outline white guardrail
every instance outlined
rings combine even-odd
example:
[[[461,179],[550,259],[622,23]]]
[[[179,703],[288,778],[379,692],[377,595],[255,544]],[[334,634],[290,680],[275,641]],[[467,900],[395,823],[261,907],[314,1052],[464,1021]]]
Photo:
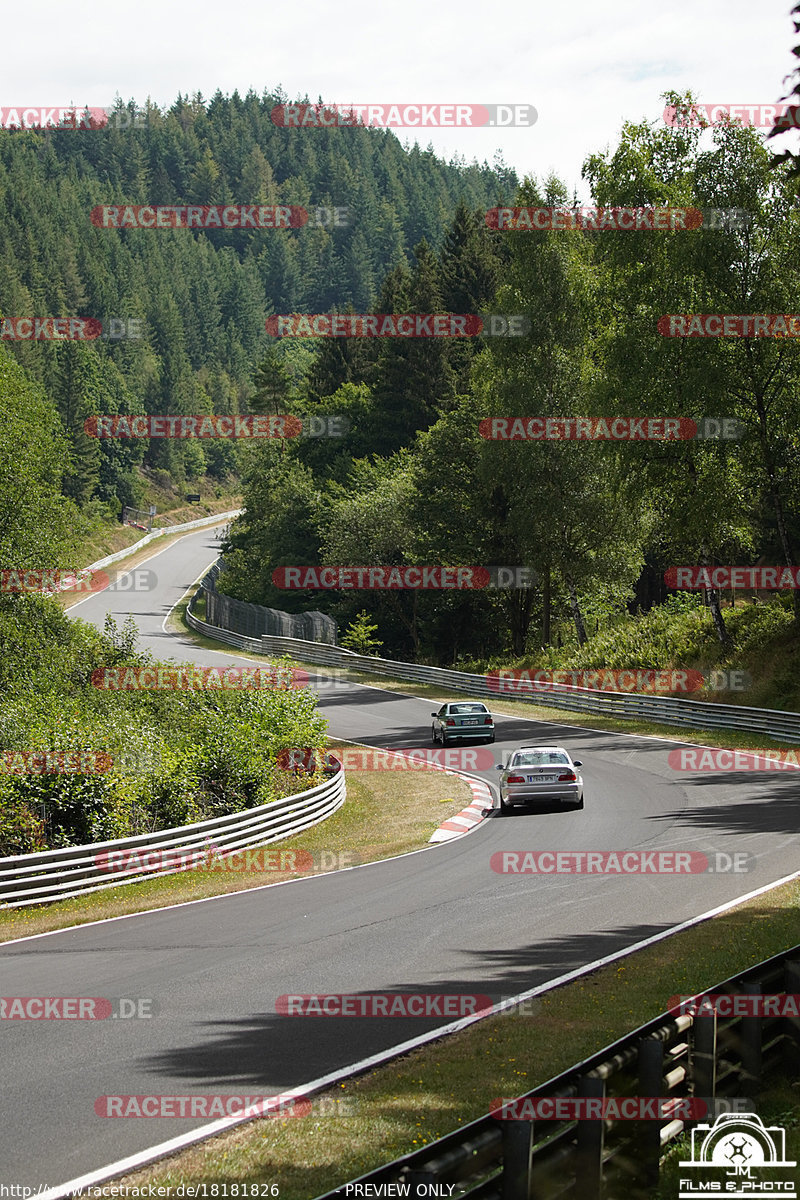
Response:
[[[223,860],[238,851],[250,849],[283,839],[325,819],[342,806],[346,798],[345,770],[340,769],[330,779],[306,791],[254,808],[181,827],[115,840],[0,859],[0,907],[19,907],[50,902],[186,870],[188,861],[197,861],[212,853]],[[151,860],[155,857],[156,866],[148,865],[148,853]]]
[[[220,524],[227,519],[236,517],[243,510],[233,510],[225,513],[215,514],[186,523],[161,528],[152,531],[128,547],[93,563],[82,570],[86,572],[100,570],[119,561],[137,552],[143,547],[163,536],[213,525]]]
[[[212,851],[221,858],[287,837],[327,818],[344,803],[347,792],[343,769],[329,780],[307,791],[256,808],[185,826],[117,840],[17,856],[0,858],[0,907],[21,907],[68,898],[187,869],[184,861],[194,853],[196,859]],[[161,536],[218,524],[239,514],[239,509],[151,532],[129,547],[91,564],[86,570],[99,570],[131,555]],[[119,870],[108,861],[114,851],[126,851],[129,859],[138,858],[138,865]],[[151,861],[155,850],[160,869],[147,865],[148,851]]]
[[[527,700],[538,705],[574,711],[585,711],[616,718],[704,729],[730,729],[762,734],[778,741],[800,743],[800,713],[672,698],[586,689],[570,685],[548,684],[546,691],[505,692],[489,686],[486,676],[360,655],[342,648],[314,642],[268,635],[251,638],[220,629],[196,618],[191,611],[194,599],[185,614],[190,628],[208,637],[264,656],[287,655],[311,664],[341,667],[397,679],[440,686],[445,690],[501,700]]]

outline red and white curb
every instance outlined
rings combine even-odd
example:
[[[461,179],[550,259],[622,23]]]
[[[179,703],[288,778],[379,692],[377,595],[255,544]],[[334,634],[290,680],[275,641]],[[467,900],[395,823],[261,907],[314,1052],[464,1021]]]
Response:
[[[471,804],[442,823],[429,839],[429,843],[445,842],[464,835],[481,823],[493,808],[494,800],[490,787],[484,781],[432,762],[423,762],[427,769],[439,771],[462,780],[467,783],[473,793],[473,800]],[[408,758],[410,756],[402,751],[382,751],[392,756]]]
[[[430,843],[447,841],[463,835],[482,822],[487,814],[486,809],[491,810],[493,806],[493,795],[488,785],[481,780],[459,775],[471,788],[473,795],[473,802],[460,812],[444,821],[429,839]],[[458,772],[447,772],[458,776]]]

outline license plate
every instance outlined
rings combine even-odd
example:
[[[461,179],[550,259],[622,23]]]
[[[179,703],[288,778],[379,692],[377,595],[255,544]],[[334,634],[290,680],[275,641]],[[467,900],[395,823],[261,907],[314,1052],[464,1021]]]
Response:
[[[528,777],[528,782],[533,783],[533,782],[546,783],[555,782],[557,778],[555,775],[534,775]]]
[[[476,726],[480,723],[478,719],[465,719],[462,723],[468,726]]]

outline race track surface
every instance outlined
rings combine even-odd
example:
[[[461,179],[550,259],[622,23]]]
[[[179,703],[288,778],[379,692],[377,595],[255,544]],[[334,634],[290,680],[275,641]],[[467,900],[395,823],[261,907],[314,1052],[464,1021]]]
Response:
[[[276,998],[284,993],[481,993],[499,999],[536,986],[797,870],[800,799],[791,775],[679,774],[668,766],[669,741],[499,716],[494,758],[523,741],[559,742],[584,763],[586,809],[576,812],[520,810],[502,818],[495,813],[464,838],[394,860],[0,946],[0,996],[148,997],[154,1003],[152,1020],[0,1021],[3,1117],[0,1127],[0,1181],[36,1187],[58,1185],[207,1122],[196,1119],[101,1119],[93,1109],[98,1096],[276,1092],[304,1083],[445,1023],[448,1018],[302,1018],[277,1015]],[[241,662],[233,652],[202,650],[162,629],[166,614],[217,555],[216,533],[202,529],[161,551],[145,564],[157,578],[148,592],[105,591],[82,601],[70,614],[101,627],[108,611],[120,622],[132,611],[141,632],[141,645],[159,657],[211,665]],[[747,874],[511,875],[490,868],[492,853],[505,850],[612,850],[746,852],[755,857]],[[385,748],[428,746],[432,701],[353,684],[319,692],[332,736]]]

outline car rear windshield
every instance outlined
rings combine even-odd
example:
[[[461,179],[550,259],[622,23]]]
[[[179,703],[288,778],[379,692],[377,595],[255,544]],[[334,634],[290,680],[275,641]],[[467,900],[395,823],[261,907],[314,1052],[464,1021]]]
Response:
[[[538,751],[528,751],[517,754],[513,761],[513,765],[518,766],[531,766],[564,765],[568,764],[569,760],[565,754],[557,751],[542,752]]]
[[[450,707],[450,712],[455,715],[474,713],[483,713],[487,711],[484,705],[476,703],[472,704],[462,703],[464,704],[452,704]]]

